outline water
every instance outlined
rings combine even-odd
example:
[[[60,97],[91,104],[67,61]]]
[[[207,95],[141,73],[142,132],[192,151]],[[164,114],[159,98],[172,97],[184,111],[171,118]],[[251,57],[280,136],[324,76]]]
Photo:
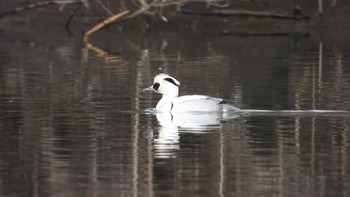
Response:
[[[45,37],[21,37],[2,32],[0,51],[0,119],[0,192],[2,196],[255,196],[350,196],[350,148],[349,114],[341,112],[350,110],[350,50],[329,40],[302,35],[270,36],[226,36],[187,31],[176,33],[166,32],[149,34],[140,45],[138,36],[125,34],[118,40],[110,34],[91,41],[96,45],[85,46],[79,37],[72,37],[54,32]],[[180,94],[203,94],[232,100],[239,108],[248,109],[258,114],[240,115],[199,128],[178,127],[167,117],[162,117],[165,123],[160,122],[160,117],[142,111],[156,105],[160,95],[145,93],[141,90],[150,85],[154,75],[160,72],[167,72],[181,81]],[[109,46],[108,53],[102,50],[105,46]],[[299,110],[317,110],[305,112]]]

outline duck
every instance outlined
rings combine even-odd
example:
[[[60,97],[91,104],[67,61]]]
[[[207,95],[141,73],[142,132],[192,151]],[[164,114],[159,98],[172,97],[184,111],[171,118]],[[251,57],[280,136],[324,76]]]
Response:
[[[173,77],[165,73],[160,73],[154,77],[153,84],[147,88],[143,89],[143,91],[148,91],[157,93],[162,94],[162,97],[157,104],[155,110],[157,112],[164,112],[173,114],[176,113],[185,113],[189,112],[208,113],[216,112],[219,113],[231,113],[238,112],[241,110],[234,106],[231,101],[220,98],[217,98],[204,95],[191,95],[179,96],[179,90],[180,82]]]

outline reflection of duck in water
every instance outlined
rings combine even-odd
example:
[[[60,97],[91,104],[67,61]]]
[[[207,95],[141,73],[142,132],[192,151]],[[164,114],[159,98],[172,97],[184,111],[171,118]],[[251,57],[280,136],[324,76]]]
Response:
[[[154,158],[167,158],[176,157],[176,153],[180,148],[180,133],[209,133],[215,131],[220,128],[223,120],[232,119],[239,117],[239,115],[233,114],[224,118],[221,114],[217,113],[178,113],[174,114],[168,113],[156,113],[157,120],[160,126],[157,133],[154,136]]]
[[[144,91],[153,91],[159,93],[163,95],[161,99],[158,103],[156,107],[156,112],[167,112],[172,114],[176,113],[191,112],[218,112],[222,113],[231,112],[236,112],[241,111],[235,107],[228,101],[223,99],[200,95],[190,95],[178,97],[179,88],[180,82],[174,78],[164,73],[162,73],[155,76],[153,85],[148,88],[144,89]]]
[[[232,119],[238,118],[240,116],[237,114],[229,114],[225,115],[218,113],[196,113],[190,112],[192,113],[177,113],[173,114],[167,113],[156,113],[156,116],[159,123],[163,128],[171,128],[175,127],[180,129],[180,131],[185,131],[189,132],[194,131],[208,131],[214,129],[219,128],[223,121],[225,122],[226,121]]]
[[[177,150],[181,149],[180,148],[179,142],[180,138],[179,134],[178,127],[170,125],[168,126],[159,126],[158,131],[155,135],[153,139],[154,151],[154,157],[157,158],[167,158],[176,157]]]

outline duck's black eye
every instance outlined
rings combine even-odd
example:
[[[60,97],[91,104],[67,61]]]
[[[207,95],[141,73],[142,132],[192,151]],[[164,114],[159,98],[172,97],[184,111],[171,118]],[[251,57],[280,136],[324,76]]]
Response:
[[[153,88],[154,90],[158,90],[158,89],[160,85],[159,83],[155,83],[154,85],[153,83]]]
[[[166,78],[163,80],[165,80],[173,84],[173,85],[178,86],[178,84],[173,80],[175,79],[170,78]]]

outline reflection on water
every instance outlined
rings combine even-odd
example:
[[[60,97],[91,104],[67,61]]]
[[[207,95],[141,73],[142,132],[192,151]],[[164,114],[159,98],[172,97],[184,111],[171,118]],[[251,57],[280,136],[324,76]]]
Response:
[[[224,121],[212,114],[191,116],[150,115],[139,111],[155,106],[160,95],[143,94],[141,90],[148,85],[157,72],[168,72],[182,82],[181,94],[204,94],[232,100],[241,109],[289,110],[350,110],[350,71],[348,66],[350,54],[346,50],[307,38],[297,41],[290,37],[243,37],[177,36],[172,34],[168,38],[158,35],[148,37],[149,47],[132,51],[121,49],[120,55],[106,55],[103,51],[96,54],[93,48],[87,49],[78,40],[67,39],[51,45],[1,39],[0,52],[0,115],[1,119],[0,136],[0,194],[7,196],[211,196],[250,196],[254,195],[279,196],[317,196],[324,195],[349,196],[350,164],[349,116],[325,114],[280,114],[235,116]],[[129,44],[134,41],[125,39]]]
[[[154,113],[160,126],[158,130],[158,136],[154,140],[154,148],[155,152],[154,154],[154,158],[170,157],[174,155],[173,152],[179,149],[179,131],[183,132],[196,133],[198,134],[211,132],[220,129],[222,123],[225,121],[231,120],[239,117],[244,114],[233,114],[223,117],[223,114],[217,113],[177,113],[173,114],[169,113]],[[169,153],[173,153],[169,155]]]
[[[176,156],[176,151],[179,150],[179,139],[180,139],[179,135],[179,131],[177,127],[175,126],[161,126],[157,132],[157,134],[154,138],[153,143],[154,154],[154,158],[170,158]]]

